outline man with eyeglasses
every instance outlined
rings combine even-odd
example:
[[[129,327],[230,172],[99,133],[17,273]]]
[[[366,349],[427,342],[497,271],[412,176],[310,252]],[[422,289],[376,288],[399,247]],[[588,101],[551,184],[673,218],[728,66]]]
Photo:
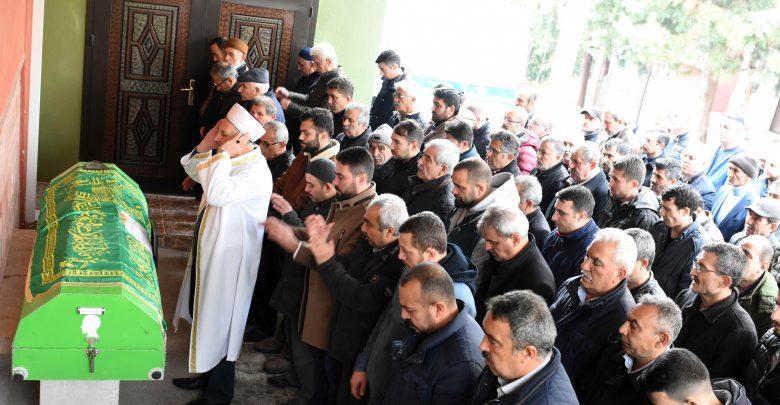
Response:
[[[505,113],[504,118],[502,125],[502,129],[506,130],[513,134],[517,136],[521,134],[527,123],[528,119],[528,112],[524,108],[518,107],[513,107]]]
[[[210,101],[204,113],[201,117],[199,123],[199,132],[202,138],[220,119],[225,117],[230,108],[235,104],[241,102],[241,96],[239,92],[238,73],[234,67],[227,63],[215,63],[210,70],[210,75],[214,86],[217,91],[216,97]]]
[[[747,264],[746,256],[740,248],[726,243],[711,243],[704,246],[690,272],[692,281],[689,289],[682,291],[675,300],[682,310],[683,326],[678,337],[674,343],[677,348],[686,348],[698,356],[706,366],[712,378],[734,378],[741,382],[757,342],[756,329],[750,316],[738,303],[739,296],[736,286],[740,283]]]
[[[397,124],[406,119],[410,119],[415,121],[423,128],[427,127],[427,122],[420,112],[416,102],[420,91],[420,87],[408,78],[395,83],[395,91],[393,94],[393,100],[394,110],[386,123],[393,129]]]
[[[269,121],[264,125],[265,133],[260,139],[258,143],[262,154],[265,157],[274,180],[278,178],[288,169],[295,157],[291,151],[287,149],[287,144],[289,140],[289,133],[287,127],[283,124],[277,121]]]

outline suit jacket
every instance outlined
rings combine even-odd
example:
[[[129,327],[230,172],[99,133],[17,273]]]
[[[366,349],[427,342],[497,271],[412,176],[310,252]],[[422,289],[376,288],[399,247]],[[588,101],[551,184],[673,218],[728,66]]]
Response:
[[[755,191],[751,190],[744,194],[734,207],[720,220],[722,221],[716,223],[723,236],[724,240],[728,241],[734,234],[743,230],[747,213],[746,208],[759,198]],[[719,208],[723,203],[728,194],[732,192],[730,187],[725,187],[719,191],[713,204],[713,218],[717,217]]]

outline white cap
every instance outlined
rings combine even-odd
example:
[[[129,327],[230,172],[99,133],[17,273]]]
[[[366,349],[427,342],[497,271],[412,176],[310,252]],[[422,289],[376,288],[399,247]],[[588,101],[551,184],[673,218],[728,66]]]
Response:
[[[255,118],[240,105],[236,103],[231,108],[227,114],[226,119],[242,134],[247,134],[252,142],[256,141],[266,133],[263,127]]]

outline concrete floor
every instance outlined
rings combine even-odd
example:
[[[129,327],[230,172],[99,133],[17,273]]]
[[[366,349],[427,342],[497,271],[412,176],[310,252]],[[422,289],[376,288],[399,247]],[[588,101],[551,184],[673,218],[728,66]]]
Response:
[[[164,381],[123,381],[120,385],[120,404],[183,404],[197,397],[197,392],[179,390],[171,384],[171,378],[188,376],[186,359],[188,355],[190,325],[181,321],[178,333],[173,331],[172,318],[187,259],[187,252],[166,249],[159,250],[158,276],[165,318],[170,328],[168,332],[165,377]],[[0,373],[10,376],[10,344],[20,310],[27,265],[34,231],[24,231],[33,233],[24,235],[18,245],[19,255],[9,258],[0,288]],[[295,396],[295,390],[273,388],[266,383],[266,375],[261,371],[266,356],[251,351],[250,345],[246,345],[236,367],[237,372],[236,393],[233,403],[239,405],[281,403]],[[38,403],[39,382],[34,381],[15,382],[7,378],[0,378],[0,404],[26,405]]]

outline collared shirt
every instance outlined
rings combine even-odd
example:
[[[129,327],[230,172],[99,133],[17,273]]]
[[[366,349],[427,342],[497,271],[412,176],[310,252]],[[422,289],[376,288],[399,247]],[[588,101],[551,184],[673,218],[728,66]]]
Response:
[[[517,389],[529,380],[536,374],[542,370],[550,361],[552,357],[552,353],[548,353],[544,361],[535,368],[530,372],[524,376],[516,380],[509,382],[500,377],[496,377],[498,381],[501,386],[497,390],[497,397],[499,398],[505,395],[509,394]]]
[[[579,298],[579,306],[581,306],[585,304],[585,302],[587,295],[586,291],[584,290],[582,286],[579,286],[577,290],[577,294]]]

